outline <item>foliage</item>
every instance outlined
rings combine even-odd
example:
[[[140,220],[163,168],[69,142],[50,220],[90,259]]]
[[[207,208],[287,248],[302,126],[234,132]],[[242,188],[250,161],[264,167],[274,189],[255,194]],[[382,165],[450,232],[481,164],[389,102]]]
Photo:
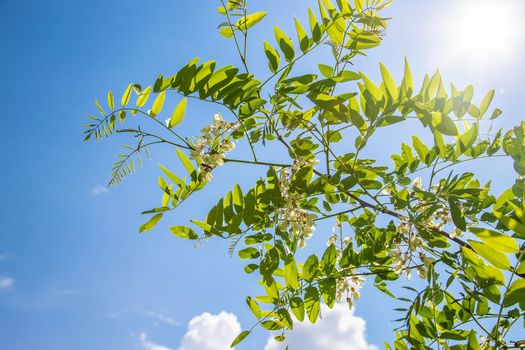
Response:
[[[335,5],[328,0],[319,1],[318,14],[308,8],[308,25],[295,20],[296,40],[276,26],[273,39],[259,44],[267,58],[268,74],[260,81],[249,71],[248,32],[267,15],[263,12],[250,13],[244,0],[230,0],[217,9],[225,21],[219,25],[219,33],[234,43],[242,67],[218,67],[215,61],[200,62],[196,57],[171,77],[159,76],[152,86],[128,85],[118,106],[109,91],[106,110],[96,101],[101,115],[86,125],[85,139],[103,139],[115,133],[131,134],[138,139],[136,147],[128,147],[115,164],[110,185],[115,185],[135,169],[134,156],[140,161],[140,153],[156,143],[175,148],[187,174],[179,176],[162,166],[158,184],[163,194],[161,206],[145,212],[152,216],[139,230],[149,232],[164,216],[207,185],[215,168],[231,162],[268,168],[266,175],[247,189],[235,184],[210,210],[207,217],[193,220],[194,227],[174,226],[169,231],[182,238],[193,240],[220,238],[231,241],[231,251],[246,262],[246,274],[258,274],[263,294],[246,300],[260,327],[280,333],[275,339],[284,341],[285,331],[293,329],[294,322],[318,322],[321,301],[332,307],[337,300],[345,300],[351,308],[365,279],[401,305],[394,348],[495,349],[523,346],[523,341],[507,339],[512,327],[523,327],[525,305],[525,210],[523,204],[525,180],[525,123],[505,130],[493,130],[492,120],[502,115],[500,109],[489,109],[495,91],[489,91],[478,104],[473,103],[473,86],[458,90],[453,84],[448,92],[439,73],[425,77],[417,92],[407,61],[402,80],[397,83],[384,65],[380,66],[382,81],[375,83],[363,73],[351,69],[356,57],[379,45],[388,22],[380,13],[391,3],[380,0],[337,0]],[[378,131],[401,123],[421,123],[422,134],[401,145],[401,151],[392,155],[393,164],[379,164],[377,160],[363,155]],[[479,159],[505,157],[512,159],[517,177],[514,185],[499,195],[492,193],[490,182],[482,184],[472,172],[463,172],[457,165]],[[226,108],[230,123],[218,113],[198,138],[182,137],[177,129],[184,117],[188,99],[210,102]],[[299,76],[293,73],[298,61],[327,46],[333,60]],[[308,242],[320,220],[333,220],[334,230],[324,251],[309,250]],[[398,297],[387,288],[400,277],[408,279],[416,273],[423,282],[421,289],[405,286],[406,294]],[[120,126],[135,114],[159,127],[159,133]],[[288,162],[276,163],[263,147],[270,143],[280,144],[290,157]],[[251,159],[236,159],[226,156],[241,139],[250,147]],[[182,96],[175,110],[161,121],[165,99]],[[241,342],[252,330],[243,331],[231,346]]]

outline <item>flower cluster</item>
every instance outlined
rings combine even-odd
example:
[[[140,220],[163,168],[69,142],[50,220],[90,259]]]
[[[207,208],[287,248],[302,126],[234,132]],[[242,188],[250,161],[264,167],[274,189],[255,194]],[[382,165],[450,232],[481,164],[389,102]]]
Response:
[[[235,148],[235,143],[230,140],[229,137],[224,137],[225,133],[233,131],[237,127],[237,123],[225,122],[221,114],[215,114],[213,123],[208,127],[202,129],[202,135],[198,137],[193,145],[190,154],[190,158],[196,160],[200,167],[199,171],[203,173],[206,180],[208,181],[212,179],[211,170],[216,167],[224,164],[224,159],[226,154]]]
[[[355,300],[360,298],[360,291],[365,281],[363,277],[357,274],[356,270],[352,267],[344,270],[346,276],[337,278],[336,285],[336,296],[339,301],[345,299],[350,309],[352,308]],[[327,246],[334,244],[336,248],[336,260],[338,264],[344,250],[351,243],[351,238],[347,237],[343,238],[342,233],[342,224],[338,217],[336,217],[336,222],[333,228],[333,234],[327,242]]]
[[[427,257],[424,251],[423,241],[419,236],[415,227],[412,223],[407,220],[402,220],[397,229],[399,236],[398,240],[394,244],[394,249],[389,252],[389,255],[394,259],[394,272],[400,275],[404,273],[407,279],[411,279],[411,269],[410,264],[413,263],[414,255],[418,256],[421,263],[416,265],[418,274],[421,278],[426,278],[428,264],[432,262],[432,259]],[[406,251],[402,250],[401,240],[405,241]]]
[[[281,196],[283,204],[278,213],[278,229],[283,232],[288,232],[290,239],[298,238],[298,246],[303,249],[306,245],[306,240],[311,237],[316,228],[314,220],[317,216],[314,214],[310,213],[301,206],[305,198],[305,194],[292,191],[290,189],[291,182],[295,173],[304,166],[316,164],[316,159],[310,160],[298,159],[293,162],[291,169],[283,168],[279,170],[279,184]]]

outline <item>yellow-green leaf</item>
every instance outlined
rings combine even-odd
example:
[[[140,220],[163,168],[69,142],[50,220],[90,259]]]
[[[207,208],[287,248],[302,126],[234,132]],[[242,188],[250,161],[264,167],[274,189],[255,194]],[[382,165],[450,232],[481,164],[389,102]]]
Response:
[[[503,306],[508,307],[513,305],[524,300],[525,300],[525,279],[519,279],[515,281],[514,281],[510,287],[505,295],[503,303]]]
[[[188,227],[184,226],[175,226],[170,228],[171,233],[181,238],[192,240],[197,240],[198,236],[193,230]]]
[[[259,319],[261,318],[261,310],[259,306],[256,301],[252,298],[247,296],[246,301],[250,309],[256,318]]]
[[[320,26],[315,15],[311,9],[309,7],[308,12],[308,14],[310,26],[312,34],[312,38],[316,44],[320,40],[322,35]]]
[[[265,53],[268,59],[269,63],[269,68],[271,72],[275,73],[279,69],[280,59],[279,53],[266,41],[264,41],[264,45]]]
[[[475,252],[484,258],[498,268],[506,270],[510,269],[510,261],[506,255],[496,250],[484,243],[471,240],[469,240],[469,244],[471,245]]]
[[[462,154],[474,144],[477,139],[479,127],[478,128],[478,123],[473,123],[470,129],[466,131],[466,132],[459,136],[457,144],[460,152],[460,154]]]
[[[309,39],[305,30],[298,19],[296,17],[295,20],[295,25],[300,48],[302,52],[306,52],[309,49],[310,43]]]
[[[229,38],[233,37],[234,31],[233,33],[233,29],[229,26],[223,26],[219,31],[220,34],[224,37]]]
[[[154,116],[158,115],[162,110],[164,104],[166,92],[164,91],[162,91],[157,97],[154,102],[150,113]]]
[[[296,264],[295,260],[292,258],[287,262],[284,267],[284,275],[286,283],[286,285],[290,288],[294,290],[297,290],[299,286],[298,273],[297,265]]]
[[[155,215],[152,218],[142,225],[141,225],[139,229],[139,233],[151,231],[150,230],[159,222],[163,215],[164,214],[160,213]]]
[[[182,121],[185,114],[186,109],[187,105],[187,98],[183,98],[176,107],[171,117],[167,123],[167,126],[170,128],[174,127],[180,123]]]
[[[263,19],[267,14],[266,12],[256,12],[251,14],[250,14],[245,17],[243,17],[237,21],[236,26],[238,29],[242,30],[246,30],[252,27]]]
[[[441,133],[445,135],[454,136],[458,135],[458,130],[457,126],[453,120],[449,116],[445,115],[440,112],[432,112],[432,125]]]
[[[96,98],[95,101],[94,101],[97,108],[103,117],[104,115],[105,117],[105,113],[100,104],[98,100]]]
[[[293,44],[291,40],[279,27],[275,26],[274,28],[274,32],[276,40],[279,45],[279,46],[284,54],[286,60],[290,62],[291,61],[292,61],[295,55]]]
[[[230,346],[232,348],[237,345],[245,339],[250,333],[250,331],[242,331],[236,338],[232,343]]]
[[[525,225],[524,225],[510,217],[507,216],[496,211],[493,214],[507,229],[512,230],[515,234],[521,238],[525,238]]]
[[[114,99],[113,94],[111,90],[110,91],[109,89],[107,98],[108,102],[108,105],[111,111],[112,110],[113,112],[114,108]]]
[[[397,102],[398,96],[398,89],[393,78],[387,68],[381,63],[380,64],[380,68],[383,79],[387,93],[393,103]]]
[[[189,159],[183,152],[178,149],[176,149],[176,152],[183,165],[191,176],[195,179],[196,177],[196,172],[195,167],[194,167],[192,162]]]
[[[121,102],[122,106],[125,107],[129,102],[131,96],[131,92],[132,90],[133,84],[129,84],[124,93],[122,97]]]
[[[304,320],[305,312],[304,303],[302,299],[298,297],[292,297],[289,302],[291,311],[297,319],[297,320],[301,322]]]
[[[318,67],[322,75],[326,78],[330,78],[332,77],[334,72],[334,68],[328,65],[320,64],[319,63]]]
[[[137,107],[141,107],[144,106],[149,98],[151,91],[151,86],[149,86],[141,92],[137,99],[136,104]]]
[[[476,235],[480,239],[484,242],[500,252],[511,253],[516,253],[519,248],[518,243],[511,237],[506,235],[499,232],[488,229],[482,228],[470,228],[470,231]]]

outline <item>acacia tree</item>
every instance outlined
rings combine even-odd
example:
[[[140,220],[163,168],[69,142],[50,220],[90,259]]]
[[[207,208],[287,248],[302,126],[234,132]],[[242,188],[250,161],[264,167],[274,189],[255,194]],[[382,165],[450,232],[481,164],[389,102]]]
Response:
[[[149,232],[167,213],[205,189],[215,168],[232,163],[243,163],[267,168],[267,174],[247,189],[235,184],[210,210],[206,217],[192,220],[193,226],[173,226],[169,231],[182,238],[192,240],[220,238],[231,242],[231,251],[247,262],[244,272],[259,275],[264,295],[246,298],[257,325],[278,333],[276,340],[283,342],[286,330],[292,330],[294,322],[318,322],[321,301],[331,308],[338,299],[352,306],[365,279],[398,303],[402,313],[393,348],[494,349],[525,347],[525,341],[507,338],[512,327],[523,328],[525,305],[525,213],[524,205],[525,145],[523,124],[504,130],[494,130],[491,121],[501,115],[499,108],[487,113],[495,91],[489,91],[477,106],[473,101],[473,86],[460,90],[452,85],[448,93],[439,73],[425,77],[417,93],[409,66],[405,61],[404,76],[397,84],[385,66],[380,66],[382,81],[377,84],[351,65],[357,56],[379,45],[387,24],[380,12],[391,3],[380,0],[337,0],[335,5],[328,0],[319,1],[319,15],[308,9],[308,26],[295,19],[296,40],[292,40],[281,28],[275,27],[275,38],[261,45],[267,58],[268,73],[259,79],[250,72],[248,32],[265,17],[266,12],[249,12],[246,0],[222,0],[218,12],[225,17],[218,32],[232,41],[242,66],[217,67],[215,60],[201,63],[195,58],[170,77],[159,76],[151,87],[130,83],[117,106],[112,93],[108,92],[107,109],[95,102],[101,114],[86,125],[85,140],[106,138],[115,133],[130,134],[138,142],[116,161],[109,185],[114,185],[135,170],[135,160],[152,145],[174,147],[187,173],[179,176],[162,166],[158,184],[162,192],[162,205],[144,213],[153,215],[138,231]],[[380,129],[401,123],[418,123],[424,136],[412,136],[411,144],[401,143],[401,152],[390,155],[394,163],[379,164],[375,159],[363,156],[372,136]],[[514,185],[500,195],[491,193],[490,183],[482,184],[473,172],[463,172],[455,166],[481,158],[506,157],[512,159],[517,177]],[[179,133],[178,125],[183,119],[189,98],[219,105],[229,112],[224,117],[218,113],[199,136],[187,137]],[[331,52],[332,64],[312,67],[310,74],[296,75],[294,68],[304,58],[325,47]],[[335,227],[326,249],[319,250],[306,245],[320,220],[331,220]],[[393,295],[388,286],[400,278],[409,279],[415,273],[424,283],[420,290],[407,285],[404,295]],[[272,142],[283,147],[290,160],[279,162],[263,147]],[[228,154],[241,139],[252,157],[245,159],[230,158]],[[174,96],[180,101],[171,114],[161,118],[165,99]],[[249,333],[247,329],[234,340],[232,347],[242,341]],[[134,128],[120,126],[125,123],[141,123]],[[434,140],[425,144],[420,138]]]

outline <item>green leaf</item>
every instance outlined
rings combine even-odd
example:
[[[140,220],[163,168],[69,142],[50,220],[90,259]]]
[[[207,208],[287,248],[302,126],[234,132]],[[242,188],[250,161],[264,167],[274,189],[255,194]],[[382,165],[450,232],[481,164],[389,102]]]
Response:
[[[285,308],[281,308],[276,312],[279,318],[279,321],[289,329],[293,329],[293,321],[291,317],[289,312]]]
[[[473,329],[470,333],[468,340],[467,347],[467,349],[465,350],[480,350],[480,346],[477,339],[476,333]]]
[[[256,318],[259,319],[261,318],[261,310],[259,306],[256,301],[252,298],[247,296],[246,301],[250,309]]]
[[[239,251],[238,254],[241,259],[255,259],[259,257],[260,256],[260,252],[256,248],[250,247],[249,247]]]
[[[190,228],[185,226],[174,226],[169,229],[173,234],[181,238],[192,240],[194,240],[198,239],[198,235]]]
[[[319,283],[319,289],[321,293],[323,299],[327,306],[331,308],[333,307],[336,299],[336,282],[335,278],[325,278],[327,279],[320,280]]]
[[[310,255],[307,259],[303,267],[302,272],[302,278],[307,281],[310,282],[317,276],[318,270],[318,257],[315,255]]]
[[[380,64],[380,68],[383,79],[384,84],[388,95],[392,103],[393,103],[397,102],[398,96],[398,89],[393,78],[387,68],[381,63]]]
[[[108,105],[111,111],[112,110],[113,112],[114,108],[114,99],[111,89],[110,91],[109,89],[107,98],[108,100]]]
[[[412,143],[415,150],[418,155],[418,156],[422,162],[426,163],[426,158],[429,152],[429,150],[427,146],[416,136],[412,136]]]
[[[191,176],[196,178],[196,172],[195,167],[194,167],[192,162],[189,159],[183,152],[178,149],[176,149],[176,152],[183,165]]]
[[[510,201],[507,203],[509,207],[513,209],[514,213],[515,216],[519,219],[521,223],[525,223],[525,213],[522,208],[521,208],[515,204],[511,201]]]
[[[401,91],[404,92],[405,96],[410,98],[414,90],[414,84],[412,75],[409,64],[408,65],[408,60],[405,58],[404,74],[401,86]]]
[[[293,297],[292,299],[291,297],[289,304],[290,304],[290,308],[292,312],[297,319],[298,321],[302,322],[304,319],[305,314],[305,310],[304,303],[302,299],[298,297]]]
[[[265,321],[264,320],[261,324],[262,327],[270,331],[273,331],[278,330],[283,328],[283,326],[277,322],[269,320]]]
[[[470,129],[460,136],[459,137],[458,141],[458,145],[460,152],[460,154],[462,154],[467,150],[474,144],[477,139],[478,133],[479,128],[477,123],[473,123]]]
[[[235,339],[230,346],[230,348],[232,348],[242,342],[250,333],[250,331],[245,331],[247,330],[243,331],[235,338]]]
[[[496,108],[493,112],[490,118],[491,119],[495,119],[500,116],[503,112],[498,108]]]
[[[334,68],[330,66],[322,64],[319,64],[318,66],[321,73],[325,78],[330,78],[333,76]]]
[[[453,198],[449,198],[449,207],[450,205],[452,219],[457,228],[458,228],[462,231],[466,231],[466,221],[464,216],[457,201],[452,199]]]
[[[252,27],[256,24],[260,22],[267,14],[266,12],[257,12],[250,14],[245,17],[243,17],[237,21],[236,26],[238,29],[242,30],[246,30]]]
[[[306,312],[311,323],[315,323],[319,315],[320,307],[320,302],[319,293],[316,287],[311,286],[306,288],[304,304],[305,306]]]
[[[168,122],[168,128],[170,128],[174,127],[180,123],[183,119],[186,111],[187,103],[187,98],[183,98],[178,104],[175,108],[173,112],[171,117]]]
[[[299,43],[300,48],[303,53],[307,51],[309,49],[310,45],[310,41],[304,28],[301,24],[299,20],[295,17],[295,25]]]
[[[494,231],[489,229],[481,228],[470,228],[470,231],[476,235],[480,239],[488,245],[501,252],[508,253],[514,253],[518,252],[519,248],[518,243],[513,238],[499,232]]]
[[[312,38],[317,44],[320,40],[322,35],[321,28],[311,8],[308,8],[308,14],[310,27],[312,34]]]
[[[280,57],[278,52],[266,41],[264,41],[264,47],[266,56],[268,59],[269,68],[271,72],[276,73],[279,68],[280,62]]]
[[[493,89],[489,91],[483,99],[479,107],[480,112],[480,116],[483,116],[486,112],[494,96],[495,90],[493,90]]]
[[[327,276],[331,273],[335,266],[336,262],[337,254],[335,246],[332,243],[325,251],[321,260],[320,264],[320,268]]]
[[[141,225],[139,229],[139,233],[151,231],[150,230],[159,222],[163,215],[164,214],[160,213],[155,215],[148,221],[142,225]]]
[[[503,306],[508,307],[513,305],[519,302],[523,302],[524,299],[525,301],[525,279],[522,278],[515,281],[512,284],[505,295],[503,303]]]
[[[98,100],[96,99],[95,98],[94,102],[97,108],[103,117],[104,115],[105,117],[105,113],[100,104]]]
[[[164,91],[162,91],[157,97],[153,103],[152,108],[150,113],[154,116],[158,115],[162,110],[164,104],[166,92]]]
[[[183,180],[166,168],[161,164],[159,164],[159,166],[164,173],[179,187],[183,188],[184,190],[186,187],[186,186]]]
[[[500,212],[495,211],[493,214],[507,229],[512,230],[515,234],[521,238],[525,238],[525,225],[524,225],[517,221],[512,218],[500,213]]]
[[[292,257],[285,263],[284,270],[284,275],[287,287],[288,287],[293,290],[297,290],[299,286],[298,273],[297,265],[296,264],[295,260],[292,255]]]
[[[446,147],[443,135],[442,134],[438,132],[434,132],[434,137],[435,145],[438,150],[439,157],[443,159],[446,157]]]
[[[232,38],[234,34],[233,29],[228,25],[229,26],[224,26],[219,30],[219,34],[226,38]]]
[[[151,91],[151,86],[149,86],[141,92],[137,99],[136,104],[137,107],[141,107],[144,106],[149,98]]]
[[[454,122],[449,116],[445,115],[440,112],[432,112],[432,125],[441,133],[445,135],[454,136],[458,135],[458,130],[457,126]]]
[[[262,261],[261,260],[260,269],[261,275],[266,276],[266,277],[272,275],[279,265],[279,254],[277,249],[275,248],[271,248],[271,249],[267,251]]]
[[[122,106],[125,107],[129,102],[131,95],[133,84],[129,84],[124,93],[122,97],[121,102]]]
[[[475,252],[487,260],[495,266],[501,269],[508,270],[510,267],[510,262],[507,256],[484,243],[471,240],[468,240],[469,244],[471,245]]]
[[[291,40],[279,27],[275,26],[274,28],[274,32],[276,40],[284,55],[286,60],[289,62],[293,60],[295,53],[292,41]]]
[[[243,196],[241,188],[238,184],[236,184],[232,193],[232,197],[234,206],[236,210],[238,213],[242,211],[243,207]]]

